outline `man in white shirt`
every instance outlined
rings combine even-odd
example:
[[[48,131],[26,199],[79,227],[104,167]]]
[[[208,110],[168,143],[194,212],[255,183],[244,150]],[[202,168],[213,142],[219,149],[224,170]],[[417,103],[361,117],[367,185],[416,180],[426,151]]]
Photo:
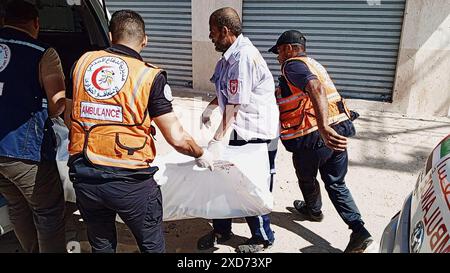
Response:
[[[265,61],[256,47],[252,44],[250,40],[241,34],[242,26],[239,16],[233,8],[222,8],[212,13],[209,20],[210,30],[210,38],[214,44],[216,51],[224,53],[222,57],[217,64],[211,81],[215,84],[217,97],[208,106],[202,116],[202,123],[208,124],[212,110],[219,106],[223,115],[222,121],[213,138],[209,143],[208,150],[216,154],[220,154],[223,147],[221,141],[230,126],[234,129],[231,134],[229,145],[235,146],[248,145],[255,143],[276,143],[279,129],[279,113],[276,103],[275,94],[275,86],[273,77]],[[253,235],[248,241],[237,249],[238,252],[258,252],[272,245],[274,241],[273,232],[270,227],[270,220],[268,215],[245,217]],[[232,219],[213,219],[213,231],[198,240],[198,249],[207,249],[212,247],[217,243],[225,242],[234,235],[231,231]],[[274,161],[276,150],[276,145],[271,145],[272,149],[269,153],[272,173],[274,169]]]

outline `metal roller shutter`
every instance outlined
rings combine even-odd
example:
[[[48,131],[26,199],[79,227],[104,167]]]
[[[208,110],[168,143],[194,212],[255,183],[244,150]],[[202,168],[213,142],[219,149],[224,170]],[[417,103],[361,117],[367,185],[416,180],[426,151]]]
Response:
[[[341,94],[345,97],[382,101],[391,101],[402,25],[406,0],[321,0],[285,1],[243,0],[243,31],[261,51],[276,79],[280,73],[278,63],[274,54],[268,53],[267,49],[275,43],[279,35],[284,31],[290,29],[300,30],[307,37],[307,51],[310,56],[316,59],[326,67]]]
[[[192,87],[192,45],[191,0],[163,1],[139,0],[141,1],[127,1],[107,0],[106,3],[111,14],[115,11],[122,9],[130,9],[139,13],[144,19],[146,26],[146,33],[149,38],[149,45],[145,48],[141,54],[145,60],[162,68],[168,72],[168,78],[169,84],[179,86]]]

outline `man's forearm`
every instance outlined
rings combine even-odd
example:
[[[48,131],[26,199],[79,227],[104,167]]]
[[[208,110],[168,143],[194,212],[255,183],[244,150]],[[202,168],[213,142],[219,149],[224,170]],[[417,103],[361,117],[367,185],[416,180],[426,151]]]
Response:
[[[185,140],[173,146],[176,151],[185,155],[191,156],[197,158],[203,155],[203,149],[199,146],[197,144],[191,136],[185,132],[184,131],[184,136],[183,139]]]
[[[315,112],[317,122],[318,130],[326,146],[331,149],[338,151],[344,151],[347,146],[347,139],[344,137],[339,135],[328,123],[328,102],[327,95],[325,91],[322,87],[319,81],[315,80],[311,80],[308,84],[306,89],[310,96]]]
[[[65,109],[65,98],[61,98],[54,104],[49,104],[48,113],[49,113],[49,117],[53,118],[58,116],[64,113]]]
[[[184,130],[177,117],[174,112],[172,112],[156,117],[153,119],[155,123],[160,130],[162,134],[166,140],[174,149],[183,154],[197,158],[203,155],[203,149],[197,145],[193,138]]]
[[[205,112],[209,114],[210,115],[214,109],[216,109],[218,106],[218,99],[217,97],[211,101],[207,106],[205,109],[204,113],[202,114],[205,114]]]
[[[317,124],[319,128],[323,128],[328,125],[328,104],[326,92],[321,86],[320,82],[314,80],[309,82],[306,89],[310,96],[313,106],[315,113]]]
[[[214,139],[219,140],[221,140],[225,135],[234,120],[236,115],[239,108],[239,105],[226,105],[223,115],[221,123],[216,132],[214,136]]]
[[[61,62],[57,53],[53,48],[49,48],[44,54],[39,64],[39,77],[40,83],[46,93],[48,104],[48,111],[50,117],[55,117],[63,113],[65,106],[65,84],[64,79],[65,77],[62,68]]]
[[[217,107],[219,105],[218,102],[218,98],[216,97],[208,104],[208,108],[210,106]]]

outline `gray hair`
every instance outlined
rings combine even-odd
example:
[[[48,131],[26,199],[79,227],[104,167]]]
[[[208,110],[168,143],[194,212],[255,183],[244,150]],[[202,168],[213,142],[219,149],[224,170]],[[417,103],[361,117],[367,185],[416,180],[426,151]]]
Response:
[[[239,16],[237,12],[233,8],[229,7],[224,7],[226,8],[222,8],[215,11],[211,14],[210,19],[214,22],[216,26],[220,28],[227,27],[236,37],[240,35],[242,32],[242,24]]]

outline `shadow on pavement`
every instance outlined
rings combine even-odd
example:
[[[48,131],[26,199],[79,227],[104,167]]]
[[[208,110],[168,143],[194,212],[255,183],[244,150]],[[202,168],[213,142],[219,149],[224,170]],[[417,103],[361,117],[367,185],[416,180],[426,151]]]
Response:
[[[298,235],[313,245],[298,250],[304,253],[342,253],[342,250],[332,247],[330,243],[326,240],[320,236],[310,230],[299,224],[295,221],[306,221],[299,214],[288,212],[278,212],[274,211],[270,214],[271,220],[271,224],[275,225],[290,231]],[[287,207],[288,210],[295,209]]]

